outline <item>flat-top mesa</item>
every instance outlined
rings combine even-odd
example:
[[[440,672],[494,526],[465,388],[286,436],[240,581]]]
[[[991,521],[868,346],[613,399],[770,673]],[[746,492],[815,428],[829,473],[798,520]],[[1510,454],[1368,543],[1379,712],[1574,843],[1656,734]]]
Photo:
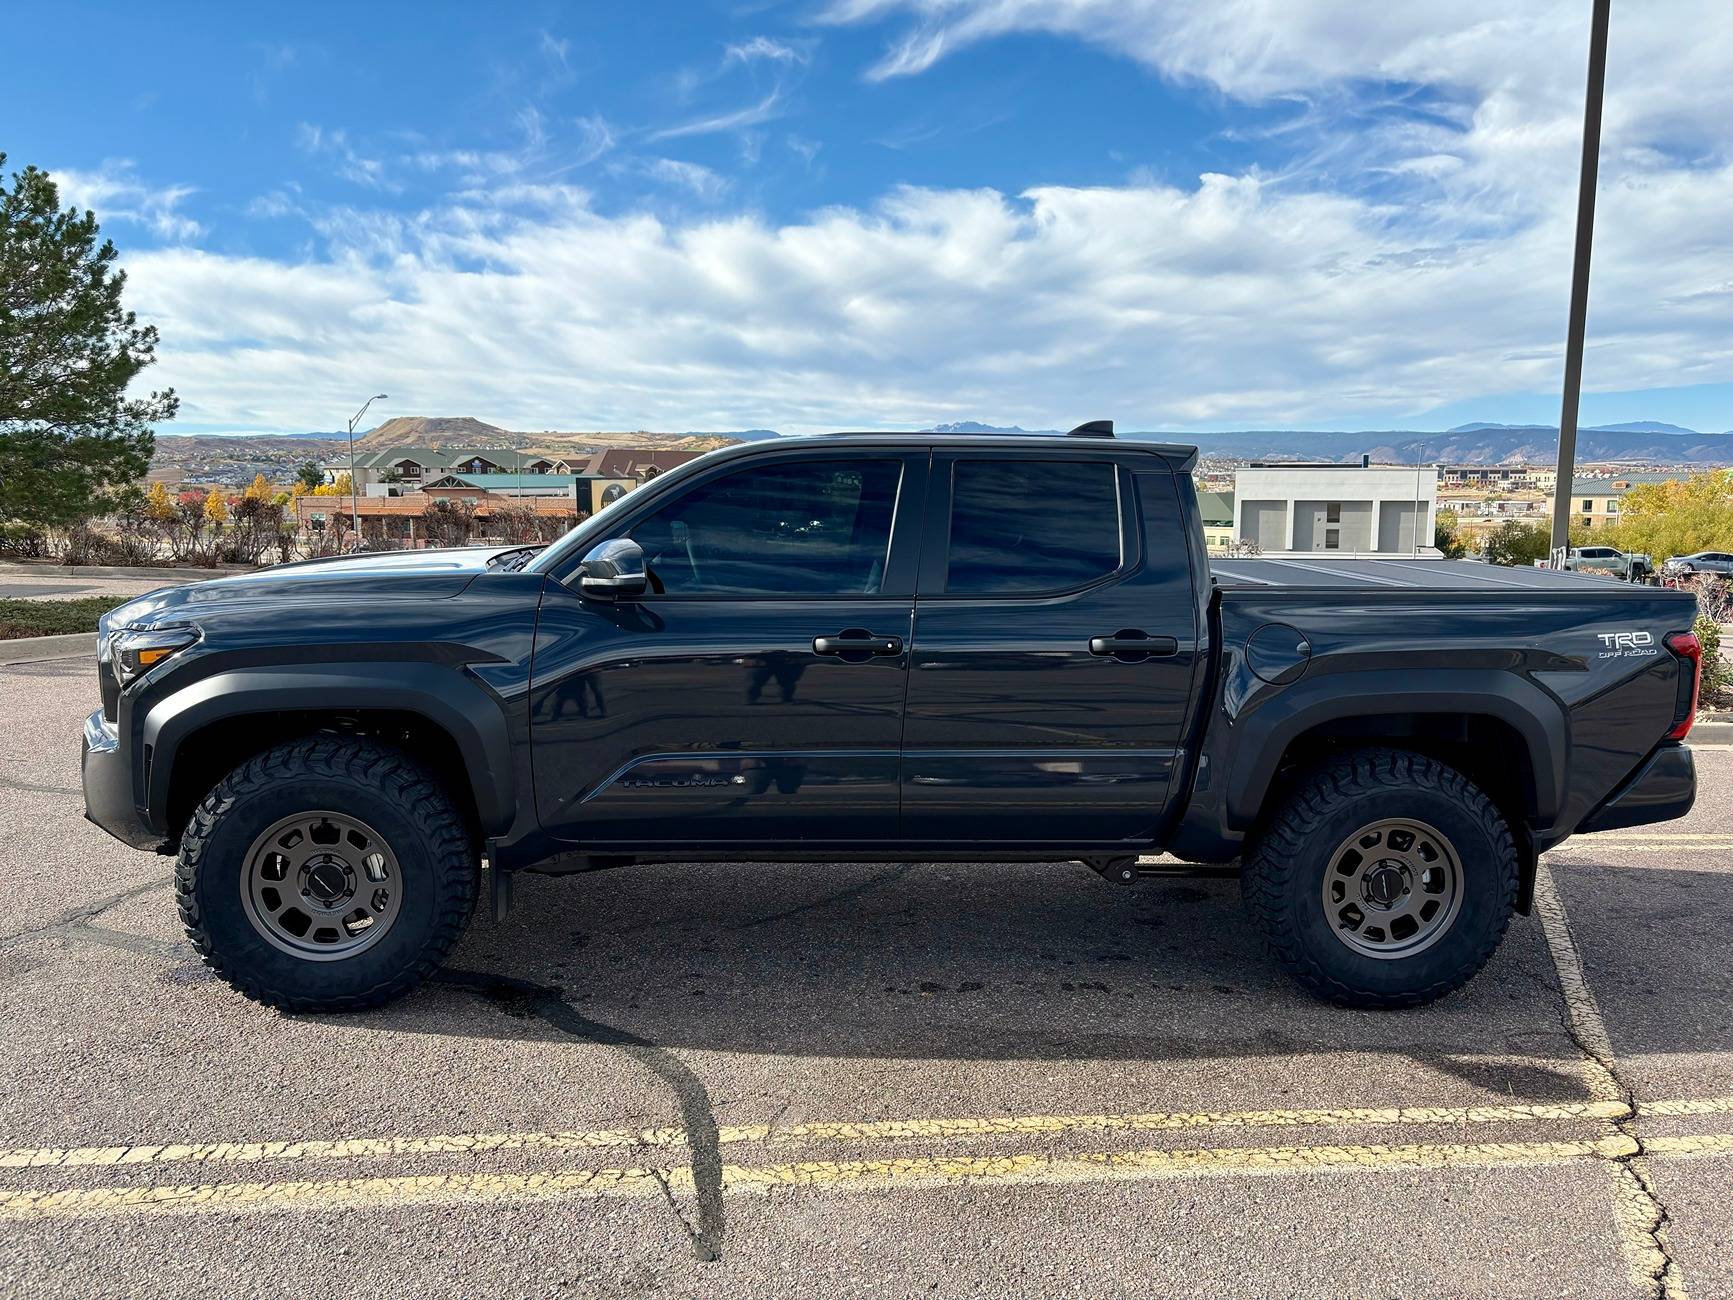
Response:
[[[1084,860],[1111,878],[1135,877],[1138,854],[1242,865],[1244,897],[1276,957],[1311,991],[1351,1006],[1418,1005],[1460,987],[1490,958],[1513,912],[1528,909],[1538,855],[1574,833],[1678,818],[1695,796],[1689,730],[1700,671],[1689,595],[1569,574],[1423,561],[1208,561],[1191,479],[1192,448],[1115,440],[1098,424],[1069,437],[843,435],[732,446],[669,472],[589,519],[548,549],[423,551],[310,562],[158,592],[109,614],[99,637],[103,705],[85,723],[83,777],[88,816],[134,847],[178,854],[179,909],[205,960],[246,995],[288,1010],[360,1009],[406,994],[437,967],[471,915],[485,863],[497,892],[515,871],[576,871],[658,860]]]

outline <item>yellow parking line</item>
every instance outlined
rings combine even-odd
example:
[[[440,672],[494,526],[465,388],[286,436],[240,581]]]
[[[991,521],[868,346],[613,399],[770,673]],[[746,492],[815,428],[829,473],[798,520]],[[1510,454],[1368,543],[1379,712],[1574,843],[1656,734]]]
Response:
[[[1700,1115],[1733,1113],[1733,1096],[1695,1099],[1675,1099],[1639,1103],[1637,1108],[1640,1117],[1679,1117]]]
[[[1133,1151],[1054,1157],[1026,1154],[985,1157],[931,1157],[722,1167],[723,1190],[738,1194],[792,1187],[831,1189],[1019,1183],[1094,1182],[1230,1174],[1532,1165],[1629,1156],[1636,1146],[1629,1138],[1611,1136],[1593,1140],[1521,1143],[1312,1146]],[[74,1218],[208,1210],[373,1208],[432,1203],[463,1204],[658,1195],[663,1191],[690,1194],[694,1187],[690,1169],[625,1168],[529,1174],[471,1174],[332,1180],[0,1191],[0,1219]]]
[[[1650,1156],[1698,1156],[1733,1155],[1733,1134],[1715,1134],[1709,1135],[1644,1138],[1644,1147]]]
[[[1306,1126],[1441,1125],[1536,1121],[1606,1120],[1623,1118],[1630,1112],[1621,1098],[1585,1102],[1470,1106],[1255,1110],[1234,1112],[1159,1112],[1124,1114],[1004,1116],[732,1126],[719,1129],[721,1143],[822,1141],[839,1142],[1055,1134],[1078,1131],[1111,1132]],[[504,1150],[549,1150],[676,1147],[686,1145],[686,1133],[677,1127],[634,1130],[619,1129],[258,1142],[177,1143],[79,1147],[0,1149],[0,1168],[54,1168],[179,1163],[218,1163],[486,1153]]]

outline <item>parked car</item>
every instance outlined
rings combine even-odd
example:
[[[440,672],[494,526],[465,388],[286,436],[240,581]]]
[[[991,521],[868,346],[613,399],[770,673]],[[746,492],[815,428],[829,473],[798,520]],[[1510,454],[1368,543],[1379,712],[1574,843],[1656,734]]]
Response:
[[[1563,564],[1564,569],[1586,573],[1596,573],[1634,582],[1646,581],[1654,574],[1651,557],[1643,553],[1624,552],[1612,547],[1591,546],[1569,549]]]
[[[1669,577],[1683,577],[1698,573],[1709,573],[1723,575],[1733,575],[1733,552],[1704,551],[1689,555],[1669,558],[1662,566],[1663,575]]]
[[[1188,447],[1115,439],[1098,424],[1069,437],[851,435],[745,443],[671,469],[526,560],[522,548],[411,551],[313,561],[151,593],[104,616],[98,643],[102,704],[85,723],[82,767],[87,816],[131,846],[177,854],[176,887],[183,924],[207,963],[249,998],[298,1012],[372,1007],[408,992],[435,970],[467,923],[485,873],[498,914],[514,873],[584,871],[653,861],[1083,861],[1117,882],[1138,878],[1137,855],[1167,851],[1193,863],[1241,863],[1243,895],[1274,956],[1309,990],[1347,1005],[1414,1006],[1456,989],[1482,967],[1532,896],[1538,855],[1577,832],[1666,821],[1690,809],[1696,784],[1688,747],[1701,660],[1688,593],[1599,583],[1574,574],[1418,560],[1207,559]]]

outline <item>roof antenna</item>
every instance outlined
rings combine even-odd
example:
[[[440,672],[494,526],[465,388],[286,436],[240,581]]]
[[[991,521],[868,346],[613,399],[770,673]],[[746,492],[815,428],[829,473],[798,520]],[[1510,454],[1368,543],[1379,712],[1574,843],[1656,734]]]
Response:
[[[1110,419],[1088,421],[1069,431],[1069,436],[1114,437],[1114,422]]]

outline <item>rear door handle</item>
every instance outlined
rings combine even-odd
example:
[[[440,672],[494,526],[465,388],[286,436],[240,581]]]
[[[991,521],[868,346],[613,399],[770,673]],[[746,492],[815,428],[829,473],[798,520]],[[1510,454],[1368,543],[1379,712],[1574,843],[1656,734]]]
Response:
[[[815,637],[812,644],[813,652],[820,655],[864,656],[869,655],[900,655],[903,649],[903,639],[896,636],[880,636],[865,632],[849,630],[836,635]]]
[[[1089,648],[1093,655],[1133,661],[1154,657],[1170,657],[1178,654],[1177,638],[1166,636],[1149,636],[1133,631],[1123,631],[1110,636],[1098,636],[1090,639]]]

